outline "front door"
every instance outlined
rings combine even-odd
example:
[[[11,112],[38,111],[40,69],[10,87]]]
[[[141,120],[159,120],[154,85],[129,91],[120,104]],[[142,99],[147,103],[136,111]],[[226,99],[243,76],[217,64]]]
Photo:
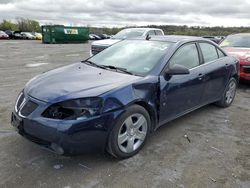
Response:
[[[190,74],[182,75],[174,75],[167,79],[163,76],[160,76],[160,91],[161,89],[160,98],[160,124],[162,124],[181,115],[190,110],[198,106],[199,106],[201,98],[203,93],[204,87],[204,72],[203,68],[200,64],[201,60],[200,61],[196,43],[190,43],[183,46],[178,49],[170,60],[168,64],[169,68],[176,64],[178,64],[186,67],[190,70]]]

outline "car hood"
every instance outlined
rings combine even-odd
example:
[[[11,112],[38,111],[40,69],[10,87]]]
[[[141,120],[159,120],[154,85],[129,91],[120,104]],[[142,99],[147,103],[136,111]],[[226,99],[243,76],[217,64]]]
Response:
[[[110,46],[122,40],[116,39],[106,39],[104,40],[100,40],[92,42],[92,45],[97,46]]]
[[[52,103],[58,102],[70,99],[74,99],[78,98],[98,96],[106,92],[116,88],[121,87],[133,82],[137,79],[140,79],[141,77],[111,71],[102,69],[81,63],[78,63],[71,65],[52,70],[34,78],[27,83],[24,90],[25,94],[42,101]]]
[[[242,48],[230,47],[226,47],[222,49],[228,53],[228,54],[237,56],[238,57],[244,57],[248,55],[249,58],[250,56],[250,48]]]
[[[222,49],[226,52],[227,52],[227,54],[234,56],[239,59],[240,63],[240,64],[244,65],[242,64],[250,64],[250,48],[245,48],[231,47],[227,47]]]

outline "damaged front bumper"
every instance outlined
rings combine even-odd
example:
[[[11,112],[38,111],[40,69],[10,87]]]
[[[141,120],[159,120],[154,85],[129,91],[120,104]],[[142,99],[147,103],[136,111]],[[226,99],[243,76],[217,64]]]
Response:
[[[27,99],[33,101],[39,106],[34,111],[26,117],[20,115],[16,110],[12,113],[11,118],[11,124],[15,127],[19,134],[23,136],[29,140],[41,146],[46,149],[58,154],[63,155],[68,155],[85,152],[86,151],[100,149],[104,150],[106,146],[108,135],[113,126],[116,119],[123,111],[122,109],[100,115],[98,116],[83,120],[57,120],[53,119],[45,118],[41,116],[42,111],[47,108],[47,104],[32,98]]]

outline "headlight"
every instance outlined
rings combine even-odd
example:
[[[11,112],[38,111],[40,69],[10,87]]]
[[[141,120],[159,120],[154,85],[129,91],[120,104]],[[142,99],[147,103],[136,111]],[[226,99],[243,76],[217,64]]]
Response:
[[[86,119],[87,118],[98,115],[101,113],[102,107],[102,99],[97,97],[94,97],[90,98],[86,98],[71,100],[65,101],[58,103],[52,105],[43,112],[42,116],[49,118],[55,119],[74,120]]]

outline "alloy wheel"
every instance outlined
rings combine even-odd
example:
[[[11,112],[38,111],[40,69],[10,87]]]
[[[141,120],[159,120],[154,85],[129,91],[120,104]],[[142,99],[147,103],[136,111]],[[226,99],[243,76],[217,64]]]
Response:
[[[236,91],[236,83],[233,81],[231,81],[226,92],[226,102],[227,104],[231,104],[234,98]]]
[[[148,126],[146,118],[141,114],[137,113],[135,114],[133,114],[126,118],[119,130],[118,137],[117,142],[118,140],[118,146],[121,151],[125,153],[129,153],[133,152],[139,148],[143,143],[146,137]]]

